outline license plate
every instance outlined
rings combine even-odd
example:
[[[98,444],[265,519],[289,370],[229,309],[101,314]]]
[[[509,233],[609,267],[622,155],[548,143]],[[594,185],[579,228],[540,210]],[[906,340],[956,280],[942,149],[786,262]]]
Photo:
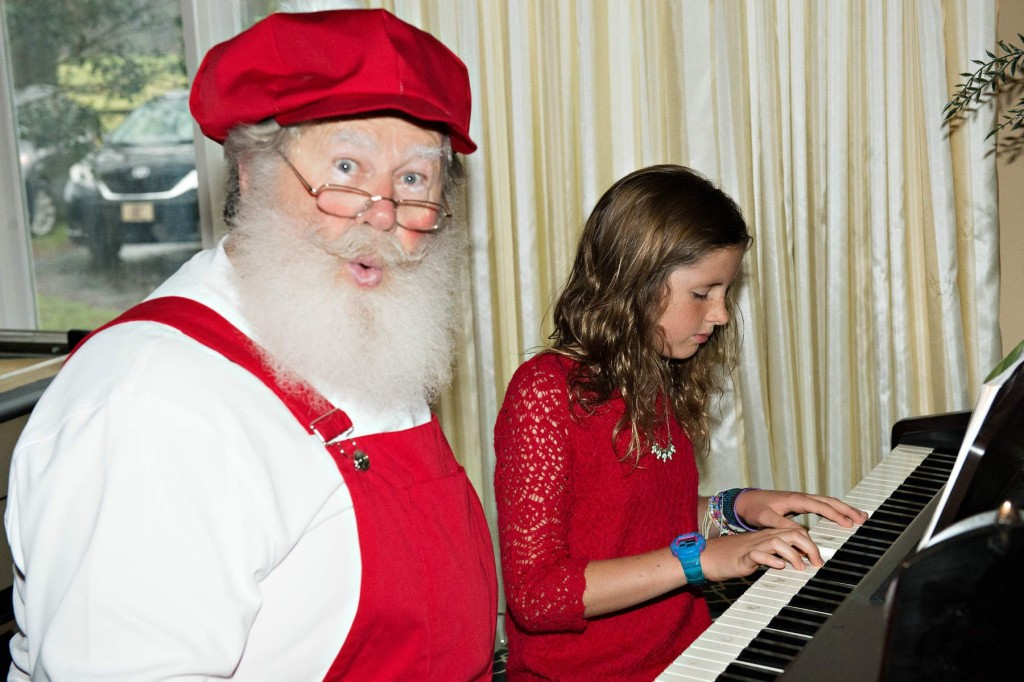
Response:
[[[155,216],[154,207],[152,202],[133,202],[131,203],[123,203],[121,206],[121,220],[126,223],[153,222]]]

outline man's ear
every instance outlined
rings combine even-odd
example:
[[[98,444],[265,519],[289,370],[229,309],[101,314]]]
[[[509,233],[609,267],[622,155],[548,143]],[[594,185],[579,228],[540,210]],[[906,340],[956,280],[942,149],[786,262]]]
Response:
[[[250,173],[249,173],[247,160],[243,159],[239,159],[238,164],[238,177],[239,191],[241,195],[245,195],[248,190]]]

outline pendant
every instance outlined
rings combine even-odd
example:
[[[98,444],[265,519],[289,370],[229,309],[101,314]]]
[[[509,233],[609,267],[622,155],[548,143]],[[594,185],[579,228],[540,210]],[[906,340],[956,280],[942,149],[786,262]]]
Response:
[[[675,450],[674,444],[670,441],[665,447],[663,447],[654,442],[651,446],[651,451],[659,461],[665,461],[671,460]]]

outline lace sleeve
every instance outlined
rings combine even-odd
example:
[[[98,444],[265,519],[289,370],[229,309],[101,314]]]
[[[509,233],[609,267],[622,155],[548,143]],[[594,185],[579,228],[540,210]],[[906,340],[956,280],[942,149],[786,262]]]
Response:
[[[569,554],[567,520],[571,511],[569,504],[568,476],[572,454],[568,434],[570,421],[566,380],[555,362],[539,363],[535,359],[522,367],[511,382],[495,426],[496,471],[495,485],[502,569],[508,609],[520,627],[530,631],[582,631],[585,627],[583,600],[585,560],[571,558]]]

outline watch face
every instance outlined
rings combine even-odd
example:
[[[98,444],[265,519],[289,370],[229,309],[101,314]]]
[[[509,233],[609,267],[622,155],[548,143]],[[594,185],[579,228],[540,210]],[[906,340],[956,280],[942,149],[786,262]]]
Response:
[[[691,552],[695,550],[698,553],[703,551],[706,546],[706,540],[701,534],[694,532],[681,535],[674,539],[671,545],[671,549],[674,555],[678,556],[682,552]]]

